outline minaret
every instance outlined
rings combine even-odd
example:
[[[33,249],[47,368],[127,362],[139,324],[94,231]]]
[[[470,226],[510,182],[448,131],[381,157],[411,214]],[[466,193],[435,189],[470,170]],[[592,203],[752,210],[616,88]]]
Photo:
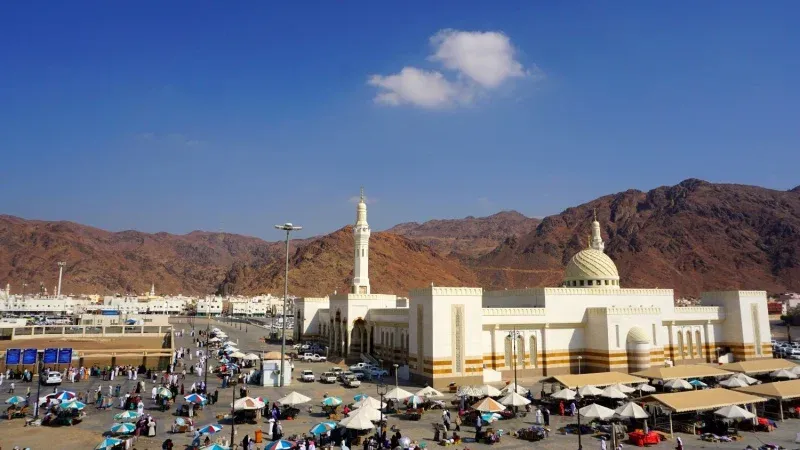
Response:
[[[601,236],[600,225],[597,219],[596,214],[596,210],[593,211],[592,234],[590,248],[595,250],[604,251],[604,243]]]
[[[150,297],[154,297],[155,295],[155,288],[154,283],[152,283],[150,293]]]
[[[363,186],[361,192],[360,200],[357,206],[357,213],[356,222],[354,226],[355,249],[354,270],[352,293],[359,294],[370,294],[370,286],[368,274],[369,240],[370,236],[370,230],[367,221],[367,207],[365,202]]]

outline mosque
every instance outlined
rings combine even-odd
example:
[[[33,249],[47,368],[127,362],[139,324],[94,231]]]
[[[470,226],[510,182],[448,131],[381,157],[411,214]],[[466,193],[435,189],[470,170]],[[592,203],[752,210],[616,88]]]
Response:
[[[615,263],[604,251],[600,225],[595,217],[591,225],[592,235],[587,247],[574,255],[566,266],[562,286],[493,291],[486,291],[478,287],[447,287],[431,286],[410,291],[407,298],[371,292],[368,272],[370,227],[367,222],[367,208],[362,191],[355,222],[354,275],[350,292],[322,298],[301,298],[295,302],[295,339],[319,341],[329,347],[329,355],[351,360],[378,359],[388,368],[395,364],[417,382],[442,387],[452,382],[460,384],[481,384],[487,372],[500,373],[503,379],[510,379],[513,368],[522,376],[609,371],[635,372],[655,366],[718,362],[722,359],[737,361],[772,357],[766,291],[720,291],[702,293],[702,306],[675,307],[673,289],[634,289],[622,287]]]

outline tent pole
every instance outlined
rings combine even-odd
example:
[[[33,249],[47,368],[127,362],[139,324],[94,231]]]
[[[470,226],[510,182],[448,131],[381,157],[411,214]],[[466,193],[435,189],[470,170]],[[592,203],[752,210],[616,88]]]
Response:
[[[674,438],[673,424],[672,417],[672,412],[670,412],[669,415],[669,422],[670,436],[673,440]]]
[[[780,418],[783,423],[784,420],[784,414],[783,410],[782,399],[779,398],[778,400],[780,413]]]

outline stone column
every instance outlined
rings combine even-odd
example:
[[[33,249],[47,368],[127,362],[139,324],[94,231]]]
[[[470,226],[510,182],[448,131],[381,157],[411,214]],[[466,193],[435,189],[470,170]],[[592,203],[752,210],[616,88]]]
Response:
[[[670,322],[668,325],[668,335],[669,355],[670,359],[674,364],[676,360],[674,356],[674,322]]]
[[[716,346],[714,339],[713,326],[711,321],[707,321],[704,328],[705,340],[705,344],[706,360],[709,362],[717,363],[717,359]]]

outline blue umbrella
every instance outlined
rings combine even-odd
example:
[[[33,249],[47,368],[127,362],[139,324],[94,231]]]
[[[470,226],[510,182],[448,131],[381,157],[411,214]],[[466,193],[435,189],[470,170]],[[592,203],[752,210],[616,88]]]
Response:
[[[288,450],[293,448],[293,443],[283,440],[279,440],[270,443],[265,446],[263,450]]]
[[[318,424],[311,428],[310,433],[314,435],[320,435],[328,431],[333,430],[337,426],[335,422],[331,421],[325,421]]]
[[[114,416],[114,419],[120,421],[134,421],[138,419],[141,415],[137,412],[135,411],[125,411]]]
[[[361,393],[359,393],[354,396],[355,403],[356,402],[358,402],[367,397],[368,397],[368,395]]]
[[[133,433],[135,429],[135,425],[128,423],[118,423],[111,426],[110,431],[114,433],[123,434]]]
[[[337,406],[341,404],[343,400],[339,397],[327,397],[322,401],[322,405],[327,406]]]
[[[222,430],[222,426],[218,424],[211,424],[203,427],[198,430],[201,434],[213,434],[218,432]]]
[[[697,387],[706,387],[709,386],[705,383],[699,380],[696,379],[689,382],[692,386]]]
[[[76,394],[72,392],[68,391],[63,391],[54,396],[54,398],[60,401],[69,401],[75,398],[76,398]]]
[[[206,401],[205,397],[195,393],[183,397],[188,402],[198,404],[202,404],[206,403]]]
[[[215,443],[214,444],[200,448],[200,450],[230,450],[230,447],[225,447]]]
[[[111,448],[112,448],[123,443],[124,442],[119,439],[113,438],[105,438],[102,442],[95,447],[95,450],[105,450]]]
[[[61,403],[60,406],[63,409],[68,409],[81,410],[85,408],[86,404],[76,400],[72,401],[66,402],[65,403]]]
[[[5,403],[15,405],[22,403],[24,403],[27,401],[26,398],[19,396],[12,396],[11,398],[7,399]]]

